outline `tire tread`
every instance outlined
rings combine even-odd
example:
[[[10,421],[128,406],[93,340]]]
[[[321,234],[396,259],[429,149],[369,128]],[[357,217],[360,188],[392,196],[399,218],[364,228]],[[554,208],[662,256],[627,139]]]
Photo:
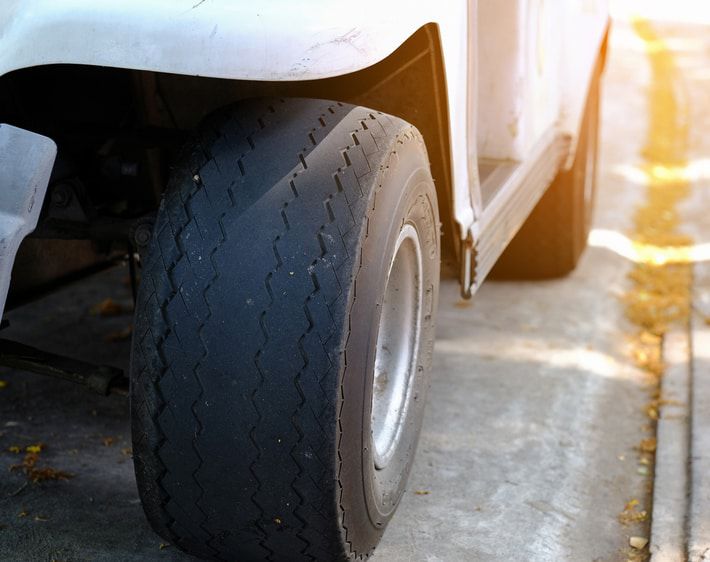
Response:
[[[278,229],[269,224],[271,261],[259,300],[259,343],[253,345],[253,373],[239,373],[241,392],[249,394],[248,407],[235,412],[242,427],[249,427],[248,440],[236,443],[234,452],[249,467],[234,478],[245,484],[238,514],[228,523],[213,514],[215,502],[238,499],[234,492],[214,489],[221,476],[207,461],[224,446],[211,428],[217,423],[206,404],[220,392],[220,383],[205,364],[216,350],[211,325],[219,314],[224,286],[221,252],[230,242],[230,223],[248,208],[234,178],[246,178],[264,167],[262,137],[279,116],[293,110],[293,100],[251,101],[246,108],[221,112],[210,119],[184,153],[162,203],[149,256],[144,266],[137,310],[132,361],[132,413],[137,477],[146,515],[158,533],[184,550],[208,559],[230,560],[237,551],[247,560],[301,560],[364,559],[369,553],[357,553],[348,539],[343,504],[329,500],[340,496],[339,468],[333,478],[332,458],[338,448],[338,438],[323,420],[337,419],[334,401],[326,399],[337,391],[337,354],[350,291],[344,289],[357,274],[357,243],[370,194],[359,179],[379,171],[392,149],[392,136],[423,142],[414,128],[397,119],[362,108],[345,148],[333,160],[332,183],[325,198],[299,185],[301,176],[310,173],[305,158],[353,108],[333,101],[313,112],[311,130],[303,133],[303,149],[296,154],[287,194],[278,210]],[[271,325],[291,308],[294,274],[300,277],[297,290],[303,294],[300,318],[289,327]],[[271,377],[290,352],[297,367],[289,386]],[[271,488],[275,471],[288,485],[277,510]],[[279,458],[263,443],[276,433],[282,436],[286,453]],[[294,258],[290,250],[310,238],[311,245]],[[263,407],[277,408],[276,401],[287,414],[277,416]],[[294,261],[307,259],[307,277]],[[204,251],[196,253],[189,239],[197,240]],[[207,227],[216,215],[218,228]],[[178,419],[187,410],[191,419]]]

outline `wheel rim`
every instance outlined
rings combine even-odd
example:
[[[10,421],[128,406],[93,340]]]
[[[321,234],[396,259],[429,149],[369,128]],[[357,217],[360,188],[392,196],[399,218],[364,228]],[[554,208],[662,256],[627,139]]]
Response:
[[[413,225],[406,223],[399,234],[386,280],[384,299],[380,316],[373,381],[371,420],[374,465],[380,471],[389,465],[397,450],[406,421],[408,407],[416,366],[421,328],[422,292],[422,263],[421,246],[417,232]]]

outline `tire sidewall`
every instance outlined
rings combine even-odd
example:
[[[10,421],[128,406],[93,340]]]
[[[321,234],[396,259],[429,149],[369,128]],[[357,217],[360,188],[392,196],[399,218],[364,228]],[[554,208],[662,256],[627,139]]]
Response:
[[[339,458],[340,462],[339,477],[342,493],[340,505],[343,513],[346,540],[356,552],[370,551],[377,543],[401,498],[412,463],[421,427],[434,342],[435,317],[438,295],[440,250],[438,212],[435,192],[423,143],[419,136],[396,146],[384,165],[381,176],[373,190],[362,243],[358,269],[355,274],[354,296],[349,317],[351,331],[344,347],[346,365],[341,382]],[[399,233],[406,223],[413,225],[420,240],[422,255],[422,289],[421,332],[405,421],[396,455],[403,456],[404,471],[376,470],[374,465],[371,423],[374,365],[377,346],[379,321],[387,279]],[[383,489],[389,489],[390,493],[383,495]]]
[[[572,202],[575,219],[572,226],[574,230],[573,234],[574,252],[573,259],[575,264],[586,247],[592,221],[593,211],[595,205],[598,163],[599,108],[600,71],[598,62],[590,86],[585,106],[575,158],[572,169],[568,173],[570,178],[573,201]],[[588,197],[586,188],[591,189]],[[587,180],[591,182],[588,187]]]

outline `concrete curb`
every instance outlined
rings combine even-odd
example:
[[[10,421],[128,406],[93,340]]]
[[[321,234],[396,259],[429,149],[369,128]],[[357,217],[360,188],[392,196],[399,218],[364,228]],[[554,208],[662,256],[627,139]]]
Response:
[[[650,549],[652,562],[710,562],[710,323],[710,263],[695,263],[694,271],[693,310],[687,330],[675,328],[664,337],[663,353],[667,368],[661,384],[661,395],[665,402],[661,405],[657,431],[657,444]]]
[[[683,562],[686,558],[686,539],[685,526],[688,507],[688,457],[691,379],[690,354],[691,349],[688,331],[682,328],[674,328],[665,335],[663,343],[663,356],[666,368],[661,385],[661,403],[657,428],[657,441],[650,548],[651,562]]]
[[[690,476],[688,522],[688,558],[690,562],[710,561],[710,327],[704,318],[710,318],[707,314],[694,313],[691,322],[692,374],[690,436]],[[706,270],[706,285],[699,278],[695,297],[705,287],[705,295],[710,294],[710,276]],[[700,305],[703,299],[695,298],[694,301]],[[697,310],[703,310],[701,306],[695,306]],[[707,265],[701,269],[710,270]],[[702,268],[696,266],[696,273]]]

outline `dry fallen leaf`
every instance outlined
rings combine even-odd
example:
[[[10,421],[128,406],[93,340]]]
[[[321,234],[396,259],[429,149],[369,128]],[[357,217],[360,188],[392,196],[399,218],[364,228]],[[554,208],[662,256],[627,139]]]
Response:
[[[658,408],[656,404],[652,403],[647,405],[645,410],[646,414],[649,418],[653,420],[657,420],[659,419]]]
[[[104,340],[108,343],[112,343],[119,342],[127,340],[131,337],[133,331],[133,327],[134,326],[130,325],[125,328],[121,330],[115,331],[109,333],[104,336]]]
[[[74,475],[69,473],[49,467],[38,467],[36,466],[40,456],[40,452],[44,449],[44,444],[40,443],[26,447],[26,453],[21,463],[9,466],[11,471],[22,471],[26,476],[28,481],[34,483],[52,480],[66,480],[72,478]]]
[[[415,495],[428,495],[431,493],[427,490],[417,490],[413,493],[415,493]]]
[[[108,447],[113,446],[114,442],[115,442],[115,438],[109,436],[107,437],[102,438],[102,442],[104,446]]]
[[[619,522],[625,525],[647,520],[647,510],[638,510],[639,502],[637,499],[631,499],[625,506],[623,510],[618,516]]]
[[[655,437],[649,437],[651,438],[644,439],[640,442],[639,447],[640,451],[647,453],[654,453],[656,450],[657,442]]]
[[[122,306],[111,298],[107,298],[91,307],[90,312],[91,315],[105,317],[121,315],[124,311]]]
[[[16,445],[15,445],[8,447],[8,451],[12,453],[19,454],[21,451],[21,447]]]

